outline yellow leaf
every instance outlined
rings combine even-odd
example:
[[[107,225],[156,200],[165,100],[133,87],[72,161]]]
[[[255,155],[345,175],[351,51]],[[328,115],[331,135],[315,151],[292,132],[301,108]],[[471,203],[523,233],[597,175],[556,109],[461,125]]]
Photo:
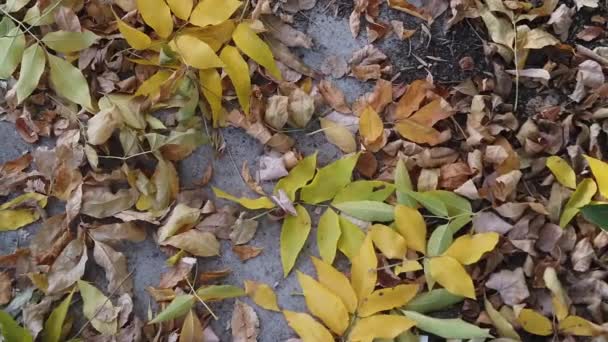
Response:
[[[370,233],[375,246],[389,259],[400,259],[404,258],[407,250],[407,242],[401,235],[391,228],[381,224],[376,224],[371,227]]]
[[[197,27],[188,27],[181,31],[185,34],[190,34],[205,42],[215,51],[219,51],[222,46],[232,39],[232,34],[236,26],[234,20],[227,20],[217,25],[209,26],[203,28]]]
[[[42,38],[42,42],[44,42],[47,47],[58,52],[65,53],[70,53],[83,50],[89,47],[97,41],[100,37],[96,35],[92,32],[87,30],[83,32],[75,32],[59,30],[60,31],[53,31],[48,33]]]
[[[339,239],[341,234],[339,217],[332,208],[328,208],[320,218],[317,230],[317,243],[320,255],[323,260],[330,264],[332,263],[335,257]]]
[[[583,336],[593,336],[597,334],[596,331],[598,330],[595,324],[581,317],[577,316],[568,316],[563,320],[559,323],[558,328],[561,332],[568,335]]]
[[[290,327],[296,332],[303,342],[333,342],[334,340],[331,334],[327,329],[308,314],[284,310],[283,313]]]
[[[71,63],[57,56],[47,53],[47,58],[50,71],[49,74],[50,86],[56,93],[70,101],[82,106],[90,111],[93,111],[93,106],[87,81],[84,76],[81,70],[72,65]]]
[[[160,70],[144,81],[139,87],[133,96],[148,96],[153,95],[159,92],[161,86],[164,82],[168,80],[172,73],[167,70]]]
[[[563,228],[579,213],[580,208],[590,203],[593,197],[597,191],[597,186],[595,182],[590,178],[586,178],[578,184],[576,189],[564,207],[560,220],[559,225]]]
[[[185,63],[198,69],[206,69],[223,67],[222,59],[220,60],[211,47],[201,40],[191,35],[184,34],[176,38],[176,45],[178,52],[183,58]]]
[[[166,0],[171,10],[175,15],[177,17],[183,20],[188,20],[189,17],[192,11],[193,5],[193,0]]]
[[[359,154],[354,154],[342,158],[318,170],[318,171],[311,183],[303,187],[301,191],[301,198],[305,203],[315,204],[332,199],[343,187],[351,182],[352,172],[355,166],[359,156]]]
[[[367,317],[381,311],[389,310],[398,307],[403,306],[417,295],[419,287],[417,284],[403,284],[391,288],[387,288],[374,291],[367,297],[360,302],[358,313],[359,317]]]
[[[520,337],[511,324],[500,312],[496,310],[488,299],[484,297],[484,303],[486,312],[490,318],[493,324],[496,328],[500,337],[504,337],[512,339],[517,341],[521,341]]]
[[[122,35],[130,46],[137,50],[144,50],[150,47],[152,41],[150,37],[144,33],[128,25],[122,21],[119,17],[114,14],[117,24],[119,30]]]
[[[249,25],[245,23],[240,23],[234,31],[232,37],[237,47],[244,53],[257,63],[262,66],[276,79],[280,81],[282,78],[281,73],[276,64],[271,51],[267,44],[251,29]]]
[[[245,280],[245,291],[250,298],[258,305],[266,310],[270,310],[280,312],[277,302],[277,298],[275,293],[271,287],[268,284],[247,280]]]
[[[421,144],[428,144],[432,146],[439,144],[443,141],[443,137],[442,133],[431,127],[425,126],[416,122],[411,119],[401,119],[395,124],[395,128],[400,135],[405,138],[414,142]]]
[[[585,155],[584,157],[588,163],[591,170],[597,182],[599,189],[600,193],[604,198],[608,198],[608,163],[602,161],[598,159],[593,158],[589,156]]]
[[[499,234],[494,232],[486,232],[488,233],[483,233],[471,235],[467,234],[460,237],[455,240],[446,251],[444,254],[457,260],[464,265],[469,265],[478,261],[482,256],[485,253],[493,250],[499,240]]]
[[[555,316],[560,321],[567,317],[569,312],[569,305],[570,301],[558,278],[556,271],[553,267],[547,267],[543,274],[543,279],[547,288],[551,291],[552,295],[552,302]]]
[[[228,75],[231,80],[237,95],[239,103],[246,114],[249,114],[250,101],[249,97],[251,93],[251,83],[248,65],[234,46],[225,46],[220,53],[220,58],[224,64],[224,70]]]
[[[367,106],[362,112],[360,116],[359,125],[359,130],[361,135],[366,141],[371,142],[375,141],[382,136],[384,127],[382,120],[378,114],[371,106]]]
[[[415,326],[415,322],[403,316],[391,315],[374,315],[376,316],[367,317],[357,321],[350,334],[350,341],[357,342],[371,342],[375,339],[393,339],[405,331]]]
[[[338,248],[348,259],[352,261],[354,257],[358,254],[360,248],[365,238],[365,235],[359,227],[343,216],[340,216],[339,220],[340,222],[340,229],[341,233],[338,242]]]
[[[213,190],[216,197],[226,199],[238,203],[244,207],[248,209],[256,210],[257,209],[270,209],[275,207],[274,202],[267,197],[260,197],[256,199],[245,198],[245,197],[238,198],[218,188],[213,187]]]
[[[424,219],[417,209],[402,205],[397,205],[395,208],[395,222],[397,230],[405,239],[409,248],[422,253],[426,253],[426,242],[427,228]]]
[[[40,217],[39,213],[33,209],[7,209],[5,210],[0,210],[0,231],[6,231],[15,230],[22,227],[34,222],[38,220]]]
[[[414,260],[404,260],[402,264],[395,267],[394,272],[397,275],[402,274],[400,273],[411,272],[421,270],[424,268],[422,266],[418,261]]]
[[[573,169],[569,166],[567,162],[561,158],[557,156],[551,156],[547,158],[546,163],[547,168],[549,168],[555,177],[558,182],[564,186],[572,189],[576,189],[576,175]]]
[[[517,320],[524,330],[532,334],[543,336],[548,336],[553,333],[552,324],[550,320],[536,311],[529,309],[526,308],[522,309],[517,317]]]
[[[216,69],[207,69],[205,70],[199,70],[199,78],[201,90],[211,109],[212,114],[213,126],[217,128],[223,124],[223,113],[224,111],[222,105],[222,85],[220,76]]]
[[[173,31],[173,21],[169,7],[164,0],[137,0],[137,7],[145,23],[154,29],[155,32],[162,38],[166,38],[170,36]]]
[[[237,0],[202,0],[194,9],[190,17],[190,22],[195,25],[202,27],[210,25],[217,25],[229,19],[236,10],[241,6],[242,2]]]
[[[302,288],[307,307],[311,313],[322,321],[327,327],[338,335],[342,335],[346,330],[349,324],[349,314],[342,300],[335,294],[311,277],[301,272],[297,272],[298,280]]]
[[[310,217],[306,209],[302,205],[297,205],[296,208],[297,216],[292,216],[290,215],[284,219],[281,231],[280,240],[280,252],[284,275],[286,277],[295,264],[297,257],[304,245],[310,232],[311,226],[311,222]]]
[[[431,277],[452,294],[463,296],[468,298],[475,299],[475,289],[471,278],[461,264],[455,259],[449,256],[432,257],[429,261]]]
[[[357,297],[347,277],[329,264],[315,257],[311,257],[314,266],[316,270],[319,282],[332,292],[341,298],[347,309],[350,313],[354,313],[357,307]]]
[[[377,279],[377,260],[372,241],[371,235],[367,235],[356,256],[352,258],[351,273],[351,282],[357,296],[360,301],[367,297],[374,289]]]
[[[352,153],[356,151],[357,145],[353,133],[344,126],[338,123],[328,119],[324,118],[320,118],[320,123],[324,133],[328,141],[336,146],[345,153]]]
[[[313,177],[316,171],[317,151],[298,162],[298,164],[290,171],[288,175],[277,182],[274,192],[278,194],[278,190],[284,190],[288,197],[293,201],[295,200],[295,192],[306,185]]]
[[[179,342],[204,342],[203,332],[203,328],[194,310],[190,310],[184,320],[181,331],[180,330]]]

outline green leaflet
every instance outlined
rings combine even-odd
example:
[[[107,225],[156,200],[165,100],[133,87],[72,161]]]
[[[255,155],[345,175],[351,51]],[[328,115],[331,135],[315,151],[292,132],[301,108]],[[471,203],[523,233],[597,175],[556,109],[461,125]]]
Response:
[[[339,218],[340,226],[341,233],[338,242],[338,249],[351,260],[358,254],[362,244],[365,238],[365,234],[358,226],[353,223],[348,219],[341,215]]]
[[[42,332],[42,342],[59,342],[61,335],[62,330],[67,313],[70,306],[74,291],[75,291],[75,286],[67,297],[61,302],[61,304],[54,309],[44,324],[44,328]]]
[[[436,289],[423,293],[417,296],[405,306],[405,310],[415,311],[421,313],[425,313],[437,311],[444,309],[462,301],[465,298],[452,294],[444,289]]]
[[[331,265],[335,257],[339,239],[340,239],[341,233],[339,217],[332,208],[328,208],[320,218],[317,229],[317,243],[319,251],[319,254],[325,262]]]
[[[516,341],[521,341],[521,338],[506,318],[502,316],[502,314],[494,308],[487,298],[484,298],[484,307],[486,312],[490,318],[495,327],[500,337],[504,337],[512,339]]]
[[[591,202],[591,200],[597,191],[597,186],[595,182],[590,178],[586,178],[578,184],[576,189],[564,207],[560,220],[559,225],[564,229],[568,224],[578,213],[580,208],[585,206]]]
[[[32,342],[33,339],[28,330],[18,325],[16,321],[6,312],[0,309],[0,329],[2,336],[6,342]]]
[[[298,190],[307,184],[314,176],[316,170],[317,152],[314,153],[303,159],[291,170],[287,176],[279,180],[275,186],[274,193],[276,193],[281,189],[285,191],[290,200],[294,201],[296,192]]]
[[[25,37],[19,27],[15,25],[11,19],[5,16],[0,22],[0,26],[4,32],[0,36],[0,79],[6,79],[10,77],[20,62],[25,48]]]
[[[191,309],[194,304],[195,297],[192,295],[186,294],[188,295],[179,295],[174,298],[170,304],[153,319],[148,324],[153,324],[162,322],[173,319],[178,318],[184,315]]]
[[[489,329],[482,329],[472,324],[466,322],[461,319],[441,319],[429,317],[413,311],[408,311],[402,310],[401,312],[407,317],[415,321],[417,328],[447,339],[462,339],[483,338],[492,337],[489,333]]]
[[[112,335],[116,333],[118,328],[117,318],[109,322],[98,318],[97,317],[99,310],[105,310],[110,313],[116,310],[108,299],[99,289],[87,282],[79,279],[77,283],[83,302],[83,315],[90,320],[93,327],[99,332],[105,335]]]
[[[296,260],[306,241],[311,229],[311,220],[309,214],[303,206],[297,204],[296,208],[297,216],[289,216],[284,219],[281,231],[280,240],[280,252],[284,275],[286,278],[289,273],[295,264]]]
[[[406,191],[407,195],[413,198],[428,210],[435,215],[447,218],[449,216],[447,208],[443,201],[436,196],[429,195],[423,192]]]
[[[367,201],[356,201],[354,202],[345,202],[334,205],[339,210],[355,218],[370,222],[389,222],[394,220],[394,207],[383,202]]]
[[[353,201],[360,201],[365,200],[383,202],[395,191],[395,185],[381,181],[373,181],[361,180],[359,181],[355,181],[347,185],[337,193],[332,202],[334,205],[338,203]]]
[[[417,204],[415,199],[408,195],[408,191],[413,191],[413,187],[411,181],[408,171],[403,160],[400,158],[394,172],[394,181],[396,189],[397,202],[400,204],[415,208]]]
[[[301,200],[307,203],[315,204],[332,199],[342,188],[351,182],[352,172],[358,159],[359,154],[354,154],[342,158],[318,170],[318,171],[311,183],[303,187],[301,191]]]
[[[608,231],[608,204],[599,204],[595,205],[587,205],[581,208],[580,210],[585,218],[589,221],[595,224],[603,230]]]
[[[246,295],[245,291],[241,288],[236,286],[230,285],[210,285],[212,286],[200,287],[196,292],[200,299],[206,301],[210,301],[219,300],[244,296]]]
[[[453,233],[449,226],[450,225],[442,225],[435,228],[428,241],[427,248],[427,253],[429,257],[438,256],[442,254],[451,244],[453,240]]]
[[[36,43],[26,49],[22,57],[19,79],[16,85],[16,92],[19,105],[35,90],[38,84],[45,67],[45,62],[46,62],[44,50]]]
[[[94,44],[100,37],[90,31],[86,30],[83,32],[75,32],[59,30],[50,32],[45,35],[41,40],[51,49],[63,53],[70,53],[83,50]]]
[[[88,109],[92,109],[93,105],[92,104],[87,81],[81,71],[70,63],[60,58],[50,54],[47,54],[50,70],[49,80],[51,88],[59,95],[70,101],[80,105]]]

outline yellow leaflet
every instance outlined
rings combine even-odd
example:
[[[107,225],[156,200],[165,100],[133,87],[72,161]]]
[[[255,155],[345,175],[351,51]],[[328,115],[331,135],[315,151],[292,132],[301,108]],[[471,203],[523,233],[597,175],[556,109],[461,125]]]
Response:
[[[359,130],[362,137],[366,139],[366,141],[371,142],[376,141],[383,133],[383,124],[382,120],[378,114],[371,106],[367,106],[362,112],[360,116],[359,126]]]
[[[317,243],[320,255],[323,260],[330,264],[332,263],[335,257],[339,239],[341,234],[339,217],[332,208],[328,208],[322,216],[320,217],[317,229]]]
[[[295,264],[297,257],[304,245],[310,232],[311,226],[311,222],[310,217],[307,211],[304,207],[297,205],[296,208],[297,216],[293,216],[289,215],[283,222],[280,238],[280,252],[284,275],[286,277]]]
[[[400,273],[411,272],[421,270],[424,268],[422,266],[418,261],[414,260],[404,260],[402,264],[395,267],[394,272],[397,275],[402,274]]]
[[[223,117],[224,110],[222,106],[222,85],[220,76],[216,69],[208,69],[204,70],[199,70],[199,78],[201,90],[210,107],[212,114],[213,126],[218,127],[222,125],[224,120]]]
[[[397,230],[405,239],[407,242],[408,247],[422,253],[426,253],[426,242],[427,228],[424,219],[417,209],[402,205],[397,205],[395,208],[395,222]]]
[[[576,189],[576,175],[573,169],[569,166],[567,162],[561,158],[556,156],[552,156],[547,158],[546,163],[547,168],[549,168],[555,177],[558,182],[564,186],[572,189]]]
[[[158,92],[161,86],[164,82],[168,80],[172,73],[171,71],[165,70],[160,70],[149,78],[144,81],[139,87],[137,91],[135,92],[134,96],[149,96],[154,94]]]
[[[33,192],[29,192],[22,195],[18,196],[11,200],[0,205],[0,210],[4,210],[6,209],[13,208],[27,201],[36,201],[39,206],[43,208],[47,206],[47,196],[37,193]]]
[[[291,170],[287,176],[278,181],[273,192],[278,193],[278,190],[284,190],[290,200],[294,201],[296,192],[298,190],[307,184],[313,177],[316,171],[317,151],[298,162],[298,164]]]
[[[556,270],[552,267],[547,267],[543,274],[543,279],[547,288],[551,291],[552,295],[552,301],[554,313],[556,317],[560,321],[568,316],[569,310],[569,305],[570,301],[557,276]]]
[[[375,246],[389,259],[400,259],[405,256],[407,249],[407,242],[402,236],[393,229],[381,224],[376,224],[371,227],[370,233]]]
[[[193,7],[193,0],[167,0],[168,5],[175,16],[183,20],[188,20]]]
[[[266,310],[270,310],[280,312],[277,302],[277,298],[275,293],[271,287],[268,284],[247,280],[245,280],[245,291],[250,298],[258,305]]]
[[[430,272],[433,279],[451,293],[473,299],[476,299],[474,286],[471,278],[461,264],[455,259],[449,256],[432,257],[429,262],[430,266]]]
[[[599,187],[600,194],[605,198],[608,198],[608,163],[602,161],[589,156],[585,155],[585,159],[586,159],[595,178]]]
[[[173,21],[169,7],[164,0],[137,0],[137,7],[145,23],[154,29],[155,32],[162,38],[166,38],[170,36],[173,31]]]
[[[485,311],[486,311],[497,331],[499,336],[508,338],[512,339],[516,341],[521,341],[520,337],[511,324],[501,313],[494,308],[487,298],[484,298]]]
[[[177,51],[182,57],[185,63],[198,69],[206,69],[223,67],[223,63],[210,46],[201,40],[191,35],[184,34],[176,38],[176,43]]]
[[[597,185],[592,179],[588,178],[580,182],[572,195],[564,207],[560,220],[559,224],[563,229],[578,213],[580,208],[590,203],[593,197],[597,191]]]
[[[333,121],[325,118],[319,118],[320,123],[323,130],[328,141],[336,146],[345,153],[352,153],[356,152],[357,148],[357,144],[353,133],[344,126],[339,123]]]
[[[375,339],[393,339],[402,333],[415,326],[415,322],[403,316],[393,315],[374,315],[376,316],[367,317],[357,321],[350,334],[350,340],[354,342],[371,342]]]
[[[185,28],[181,33],[192,35],[205,42],[216,52],[227,42],[232,39],[232,34],[236,26],[233,20],[227,20],[217,25],[204,27],[204,28],[197,27],[193,27]]]
[[[213,190],[216,197],[226,199],[238,203],[244,207],[248,209],[256,210],[257,209],[270,209],[275,207],[274,202],[267,197],[260,197],[256,199],[245,198],[245,197],[238,198],[218,188],[213,187]]]
[[[186,316],[183,323],[180,333],[180,337],[179,342],[196,341],[203,341],[203,328],[195,312],[191,309]]]
[[[492,232],[483,233],[472,235],[464,235],[456,239],[446,251],[444,254],[457,260],[464,265],[469,265],[478,261],[482,256],[485,253],[493,250],[499,240],[499,234]]]
[[[349,314],[342,300],[335,294],[311,277],[301,272],[297,272],[298,280],[302,288],[307,307],[312,314],[320,319],[327,327],[338,335],[343,335],[349,324]]]
[[[391,288],[387,288],[374,291],[360,303],[358,311],[358,316],[365,317],[372,315],[378,312],[388,310],[405,305],[412,299],[413,299],[418,292],[419,286],[416,284],[404,284]]]
[[[38,220],[40,217],[37,211],[33,209],[6,209],[4,210],[0,210],[0,231],[4,231],[15,230],[22,227],[34,222]]]
[[[377,281],[377,260],[372,241],[371,236],[367,235],[356,256],[352,258],[351,273],[351,283],[359,301],[362,300],[372,293]]]
[[[283,313],[290,327],[296,332],[303,342],[333,342],[334,340],[332,335],[327,329],[308,314],[284,310]]]
[[[354,313],[357,307],[357,297],[347,277],[329,264],[321,260],[311,256],[312,261],[317,273],[317,277],[320,283],[326,287],[326,288],[340,297],[349,312]]]
[[[69,62],[57,56],[47,53],[48,64],[50,69],[49,78],[51,88],[59,95],[74,103],[81,105],[90,111],[94,111],[88,84],[81,70],[75,67]]]
[[[550,320],[536,311],[529,309],[523,308],[517,317],[517,320],[524,330],[530,333],[537,335],[544,336],[548,336],[553,333],[552,328],[552,324]]]
[[[596,335],[596,331],[598,330],[594,324],[583,318],[578,316],[570,316],[567,317],[559,323],[558,328],[561,332],[568,335],[583,336],[592,336]]]
[[[343,216],[339,217],[341,233],[338,242],[338,248],[350,261],[357,255],[362,244],[365,238],[365,235],[359,227]]]
[[[271,75],[278,80],[282,80],[281,73],[276,64],[271,51],[267,44],[251,29],[249,25],[245,23],[240,23],[234,31],[232,37],[237,47],[244,53],[260,65],[262,65],[269,73]]]
[[[248,65],[234,46],[225,46],[220,53],[220,58],[225,65],[224,70],[228,75],[231,80],[236,92],[238,100],[245,114],[249,114],[250,101],[249,97],[251,93],[251,83]]]
[[[301,191],[301,198],[305,203],[315,204],[332,199],[342,188],[351,182],[352,172],[355,166],[359,156],[359,154],[354,154],[342,158],[318,170],[318,171],[311,183],[303,187]]]
[[[201,0],[192,12],[190,19],[190,23],[202,27],[210,25],[216,25],[228,20],[237,9],[241,6],[242,2],[237,0]]]
[[[100,37],[96,35],[92,32],[87,30],[83,32],[75,32],[59,30],[60,31],[53,31],[46,34],[42,39],[46,46],[51,49],[66,54],[83,50],[89,47],[97,41]]]
[[[130,46],[137,50],[144,50],[151,46],[152,41],[150,37],[144,33],[130,26],[125,23],[114,13],[118,28],[120,32]]]

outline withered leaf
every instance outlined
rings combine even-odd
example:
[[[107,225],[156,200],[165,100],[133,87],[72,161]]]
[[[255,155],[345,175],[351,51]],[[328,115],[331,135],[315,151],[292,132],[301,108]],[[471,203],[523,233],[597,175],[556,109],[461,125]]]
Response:
[[[189,276],[192,269],[196,263],[196,259],[189,257],[183,257],[177,264],[172,267],[166,272],[161,275],[159,286],[161,288],[167,288],[171,289],[175,287],[178,283],[182,281]]]
[[[196,229],[191,229],[183,233],[175,235],[162,242],[162,245],[170,245],[184,250],[196,256],[206,257],[219,255],[220,250],[220,246],[219,242],[214,235],[208,232],[202,232]]]
[[[346,100],[343,92],[328,80],[322,80],[318,86],[320,91],[322,95],[325,100],[332,108],[341,113],[347,114],[352,112],[348,105],[346,104]]]
[[[512,306],[520,303],[531,295],[530,294],[527,286],[522,268],[520,267],[513,271],[509,270],[502,270],[496,273],[492,274],[486,283],[486,287],[496,290],[500,293],[501,297],[505,303]]]
[[[234,342],[256,342],[259,334],[259,322],[258,317],[253,308],[240,300],[236,300],[234,306],[231,322],[232,336]]]
[[[128,275],[127,259],[122,253],[115,250],[107,244],[96,240],[94,243],[93,255],[96,263],[104,269],[106,278],[108,282],[108,292],[111,293],[118,291],[118,293],[131,293],[133,286],[133,280]]]
[[[85,268],[88,256],[84,242],[82,238],[78,238],[71,241],[63,250],[51,266],[47,277],[48,281],[47,293],[51,294],[60,293],[70,287],[84,275]]]
[[[262,249],[264,248],[247,245],[241,245],[237,246],[233,246],[232,251],[238,256],[241,261],[245,261],[252,258],[256,257],[264,250]]]

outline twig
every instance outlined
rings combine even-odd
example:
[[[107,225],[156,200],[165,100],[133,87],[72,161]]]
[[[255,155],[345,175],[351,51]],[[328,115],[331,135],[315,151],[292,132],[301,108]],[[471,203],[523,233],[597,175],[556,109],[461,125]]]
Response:
[[[25,30],[23,34],[27,33],[39,43],[43,47],[46,45],[37,37],[32,33],[30,32],[30,28],[26,27],[23,23],[14,17],[9,13],[2,8],[0,8],[0,11],[5,15],[15,22],[20,26],[24,28]],[[13,43],[14,43],[15,39],[14,38],[8,48],[9,49],[11,48]],[[13,37],[17,37],[19,35],[17,35]]]
[[[186,281],[192,291],[194,295],[203,305],[208,311],[215,320],[218,320],[218,318],[208,305],[200,298],[190,282],[186,277],[185,279]]]
[[[153,153],[157,151],[155,150],[148,150],[150,151],[145,151],[141,152],[128,156],[121,157],[117,156],[110,156],[112,155],[104,156],[99,156],[98,158],[106,159],[110,159],[127,160],[131,158],[137,157],[143,155]]]
[[[515,36],[514,38],[513,49],[514,53],[515,73],[515,80],[516,84],[515,93],[514,107],[513,111],[516,112],[518,107],[519,87],[519,68],[518,51],[517,47],[518,41],[517,29],[516,24],[513,20],[512,22]]]

